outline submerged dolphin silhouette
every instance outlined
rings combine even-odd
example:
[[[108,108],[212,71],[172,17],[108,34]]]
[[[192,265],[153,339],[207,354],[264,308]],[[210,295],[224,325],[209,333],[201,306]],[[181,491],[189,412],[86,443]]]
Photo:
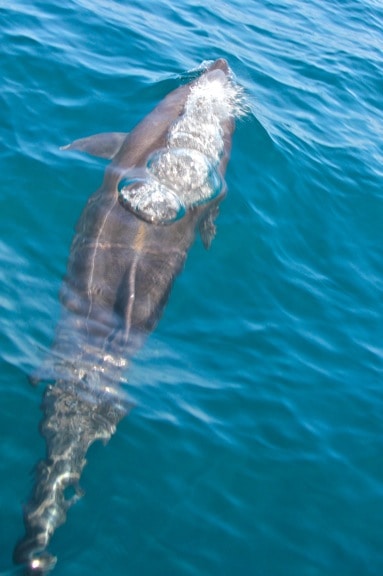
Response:
[[[102,186],[89,200],[78,222],[60,298],[63,310],[52,348],[50,380],[55,381],[45,390],[41,431],[46,440],[47,456],[38,464],[33,494],[24,511],[25,535],[15,548],[14,561],[25,565],[29,573],[44,574],[54,566],[57,559],[46,550],[57,527],[65,521],[67,509],[81,496],[79,482],[88,448],[97,438],[107,442],[128,409],[119,380],[129,359],[158,321],[168,297],[174,279],[181,270],[198,226],[205,247],[209,247],[215,232],[214,222],[219,204],[226,192],[224,176],[230,150],[235,117],[239,109],[239,90],[232,78],[226,60],[219,59],[207,67],[200,77],[173,91],[130,133],[101,134],[75,141],[64,149],[82,151],[113,160],[106,170]]]

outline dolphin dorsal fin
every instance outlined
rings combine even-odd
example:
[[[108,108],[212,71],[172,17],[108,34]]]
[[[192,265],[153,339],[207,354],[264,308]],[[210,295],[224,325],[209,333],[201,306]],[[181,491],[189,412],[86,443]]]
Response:
[[[62,150],[75,150],[87,153],[96,156],[108,159],[112,159],[117,154],[128,134],[123,132],[111,132],[109,133],[102,133],[79,139],[78,139],[67,145],[60,148]]]

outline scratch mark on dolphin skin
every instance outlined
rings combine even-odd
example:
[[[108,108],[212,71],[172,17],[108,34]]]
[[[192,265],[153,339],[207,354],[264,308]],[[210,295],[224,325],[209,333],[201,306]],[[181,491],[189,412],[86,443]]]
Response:
[[[88,324],[93,305],[93,301],[94,295],[92,289],[92,285],[94,277],[95,265],[96,256],[98,248],[101,244],[100,239],[103,233],[105,226],[112,211],[118,201],[119,200],[115,199],[112,204],[110,208],[106,214],[101,225],[95,240],[94,248],[91,260],[91,267],[90,274],[87,287],[87,292],[89,296],[89,307],[87,316],[86,321],[87,330],[89,335],[89,328]]]
[[[142,252],[143,249],[146,236],[146,227],[144,223],[140,222],[134,241],[133,245],[133,249],[138,252]]]
[[[133,309],[135,301],[135,294],[136,274],[138,261],[140,256],[139,253],[135,253],[133,261],[130,269],[129,276],[129,283],[128,281],[129,293],[128,304],[126,316],[125,335],[125,341],[127,342],[129,338],[131,328],[132,320]]]

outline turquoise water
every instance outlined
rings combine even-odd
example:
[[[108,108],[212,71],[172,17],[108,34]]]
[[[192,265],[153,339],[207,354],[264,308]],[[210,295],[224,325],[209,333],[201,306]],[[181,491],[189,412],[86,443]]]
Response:
[[[17,0],[0,4],[0,144],[0,224],[0,362],[0,574],[11,574],[13,545],[23,533],[22,506],[31,491],[34,465],[45,452],[38,428],[42,390],[30,387],[25,377],[40,363],[51,342],[59,314],[58,293],[76,221],[86,201],[101,181],[106,162],[59,151],[59,146],[95,132],[129,130],[202,60],[226,57],[247,94],[249,115],[237,125],[227,177],[229,193],[221,208],[216,239],[207,253],[198,239],[175,286],[161,323],[127,374],[129,394],[137,405],[107,446],[93,445],[82,482],[87,495],[69,511],[67,523],[57,531],[51,549],[59,558],[55,575],[225,576],[380,576],[383,572],[383,260],[383,141],[383,5],[375,0],[250,1],[180,2],[77,0],[64,3]]]

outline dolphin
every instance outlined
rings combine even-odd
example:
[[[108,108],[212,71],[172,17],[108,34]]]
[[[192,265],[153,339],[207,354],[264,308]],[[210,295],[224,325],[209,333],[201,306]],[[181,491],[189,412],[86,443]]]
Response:
[[[112,160],[106,169],[102,185],[89,199],[78,221],[60,296],[62,314],[57,327],[45,379],[50,380],[43,397],[41,431],[46,443],[46,457],[37,465],[32,495],[24,510],[25,535],[17,544],[14,553],[15,563],[24,565],[28,574],[45,574],[53,568],[57,559],[48,549],[53,533],[65,521],[68,508],[81,497],[80,479],[89,446],[98,439],[107,442],[129,409],[121,381],[128,362],[159,321],[174,280],[183,267],[189,249],[198,230],[207,249],[215,234],[215,222],[219,205],[226,193],[224,175],[229,157],[235,121],[240,109],[240,91],[225,59],[219,59],[205,67],[198,77],[172,91],[129,133],[98,134],[77,140],[63,150],[80,151]]]

